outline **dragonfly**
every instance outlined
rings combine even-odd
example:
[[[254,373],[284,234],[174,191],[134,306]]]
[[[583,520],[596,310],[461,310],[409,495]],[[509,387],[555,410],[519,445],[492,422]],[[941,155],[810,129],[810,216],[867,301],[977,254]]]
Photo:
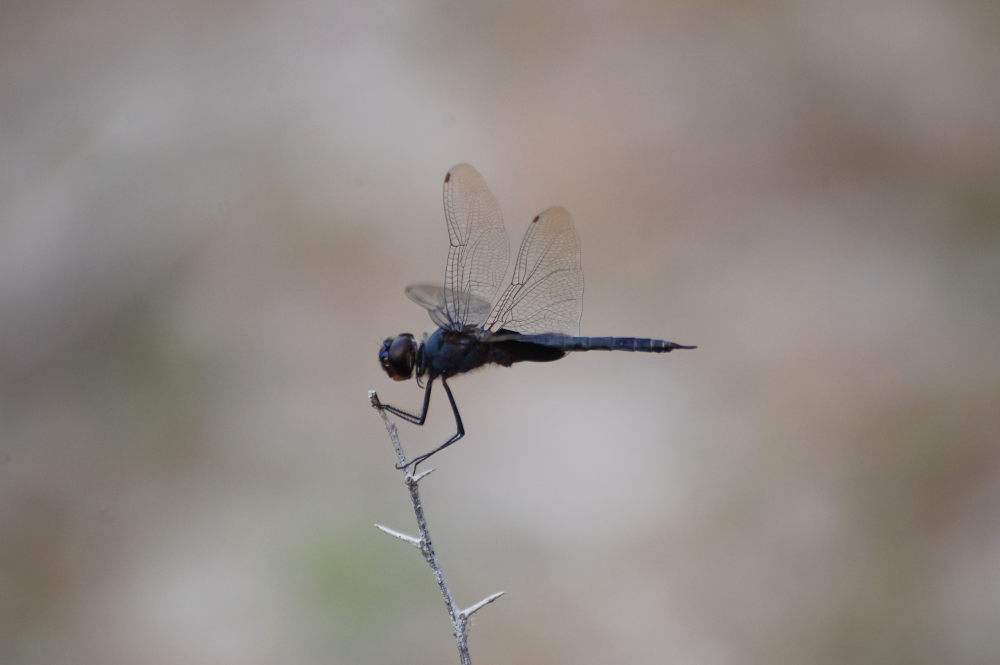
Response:
[[[580,337],[579,333],[584,285],[579,242],[570,213],[563,207],[551,207],[536,216],[529,225],[516,258],[511,281],[501,293],[500,288],[507,273],[510,249],[499,204],[476,169],[466,163],[452,167],[444,177],[443,198],[449,245],[444,285],[414,284],[404,290],[409,299],[425,308],[438,329],[418,342],[412,333],[402,333],[385,339],[379,352],[380,367],[395,381],[414,379],[424,392],[422,409],[418,415],[388,404],[378,406],[412,424],[422,425],[426,422],[433,383],[440,379],[453,411],[457,432],[431,451],[396,466],[401,469],[417,465],[461,439],[466,432],[448,380],[488,364],[509,367],[518,362],[551,362],[573,352],[598,350],[658,353],[697,348],[659,339],[624,337]]]

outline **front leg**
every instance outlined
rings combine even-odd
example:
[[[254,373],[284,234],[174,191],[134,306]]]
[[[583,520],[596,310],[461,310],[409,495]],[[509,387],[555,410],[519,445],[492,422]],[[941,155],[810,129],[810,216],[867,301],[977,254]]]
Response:
[[[433,378],[429,378],[425,390],[422,412],[420,415],[413,414],[388,404],[381,404],[381,409],[393,414],[413,424],[422,425],[425,423],[429,407],[429,403],[433,381]]]

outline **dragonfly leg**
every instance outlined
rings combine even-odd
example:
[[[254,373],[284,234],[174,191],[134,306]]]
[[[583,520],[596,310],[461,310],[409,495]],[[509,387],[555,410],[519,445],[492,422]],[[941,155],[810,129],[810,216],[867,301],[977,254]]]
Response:
[[[436,448],[429,452],[419,456],[412,461],[403,466],[396,466],[401,469],[413,464],[414,473],[418,464],[426,460],[436,453],[456,442],[464,436],[465,432],[461,417],[449,386],[443,376],[441,380],[447,395],[455,416],[457,431],[451,438]],[[426,415],[426,402],[425,404],[424,415]],[[430,388],[430,383],[428,383],[428,393]]]
[[[430,379],[426,385],[422,410],[420,415],[410,413],[391,405],[382,403],[381,408],[413,424],[420,425],[424,424],[428,412],[431,390],[433,379]]]

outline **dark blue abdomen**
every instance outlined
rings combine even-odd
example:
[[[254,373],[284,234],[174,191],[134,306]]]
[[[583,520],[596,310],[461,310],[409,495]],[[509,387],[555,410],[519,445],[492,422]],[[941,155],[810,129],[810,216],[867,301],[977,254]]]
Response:
[[[664,353],[679,348],[694,348],[680,345],[669,341],[649,338],[617,337],[578,337],[559,335],[523,335],[522,340],[547,346],[568,352],[597,350],[660,353]]]

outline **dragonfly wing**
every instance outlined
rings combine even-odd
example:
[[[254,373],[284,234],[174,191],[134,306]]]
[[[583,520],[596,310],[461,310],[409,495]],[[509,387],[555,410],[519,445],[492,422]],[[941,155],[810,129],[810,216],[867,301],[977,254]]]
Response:
[[[407,287],[405,291],[408,298],[426,309],[434,323],[445,329],[456,329],[448,317],[445,294],[446,290],[439,286],[428,284],[414,284]],[[491,303],[471,294],[462,294],[462,300],[468,303],[470,313],[481,321],[485,320],[491,309]]]
[[[445,313],[451,327],[460,328],[482,324],[489,313],[489,306],[483,309],[482,302],[492,303],[505,276],[509,259],[509,245],[499,205],[480,174],[469,164],[460,164],[449,170],[445,178],[443,193],[444,208],[450,244],[443,293]]]
[[[451,327],[444,301],[444,291],[441,287],[427,284],[416,284],[408,286],[405,290],[407,297],[427,310],[434,323],[440,327],[447,328]]]
[[[504,329],[525,333],[557,333],[578,336],[582,311],[583,277],[579,242],[569,211],[557,206],[547,209],[533,220],[525,234],[517,258],[512,282],[494,306],[484,327],[494,332]]]

